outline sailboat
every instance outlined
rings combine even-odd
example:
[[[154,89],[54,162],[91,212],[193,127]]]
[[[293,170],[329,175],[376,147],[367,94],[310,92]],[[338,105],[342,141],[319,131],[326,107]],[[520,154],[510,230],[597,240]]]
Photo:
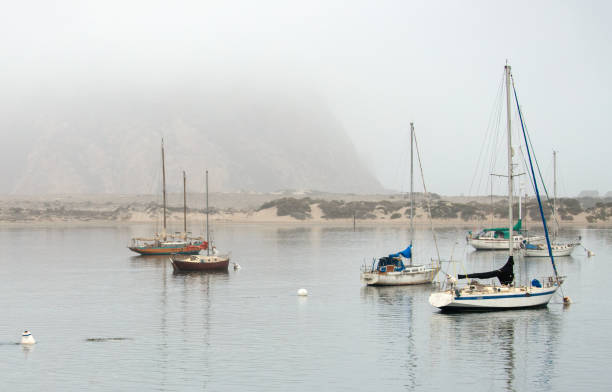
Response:
[[[206,171],[206,243],[212,245],[207,248],[207,256],[191,255],[186,255],[178,253],[171,255],[170,260],[175,271],[179,272],[192,271],[227,271],[230,259],[229,255],[222,255],[218,254],[210,239],[209,228],[209,216],[208,193],[208,171]],[[213,251],[211,255],[211,247]]]
[[[201,250],[208,248],[208,242],[203,241],[201,237],[189,237],[187,232],[186,203],[186,176],[183,170],[184,221],[184,230],[181,235],[167,234],[167,221],[166,183],[164,143],[162,138],[161,150],[162,162],[162,181],[163,203],[163,228],[161,233],[157,233],[151,238],[132,238],[131,245],[127,247],[132,251],[144,255],[160,255],[181,254],[194,255],[200,253]]]
[[[431,283],[440,269],[439,264],[423,265],[413,265],[412,251],[414,234],[414,203],[413,180],[413,154],[414,126],[411,122],[411,155],[411,179],[410,202],[410,224],[411,242],[409,246],[402,251],[374,260],[371,266],[362,266],[361,279],[366,285],[375,286],[407,285]],[[404,260],[407,260],[408,265],[405,265]]]
[[[467,238],[469,244],[477,250],[503,250],[508,248],[510,240],[510,231],[507,226],[500,228],[485,228],[478,232],[477,233],[469,232]],[[521,232],[522,220],[519,219],[512,229],[513,235],[512,243],[515,249],[519,249],[520,245],[524,241],[528,241],[531,243],[544,240],[544,237],[538,236],[525,237],[521,234],[516,234]]]
[[[536,178],[531,159],[531,155],[518,101],[515,90],[514,92],[530,165],[533,183],[539,206],[554,275],[545,279],[533,279],[529,285],[517,285],[514,274],[514,236],[509,236],[508,247],[509,257],[504,266],[496,270],[486,272],[466,274],[459,274],[456,279],[447,274],[447,281],[450,286],[448,290],[432,293],[429,299],[431,305],[445,311],[475,311],[516,309],[546,306],[552,297],[560,287],[563,281],[562,277],[558,276],[550,244],[550,240],[541,202]],[[511,67],[506,64],[505,69],[506,101],[507,109],[508,189],[508,196],[509,228],[512,224],[513,218],[512,214],[513,176],[511,133],[511,97],[510,93],[511,81]],[[487,279],[489,278],[497,278],[501,285],[481,283],[475,279]],[[457,279],[468,279],[468,285],[458,288]]]
[[[557,182],[556,178],[557,174],[556,165],[556,158],[557,152],[553,150],[553,161],[554,183],[553,214],[554,227],[553,234],[553,241],[551,245],[552,254],[556,257],[569,256],[576,247],[580,246],[580,242],[568,243],[560,243],[555,241],[558,235],[557,205],[556,201],[557,197]],[[526,240],[521,243],[522,252],[525,257],[548,257],[548,250],[544,244],[538,243],[539,244],[534,244]]]
[[[526,242],[533,243],[539,243],[546,239],[542,236],[528,236],[527,231],[522,229],[523,223],[521,215],[521,197],[519,194],[519,216],[516,224],[512,228],[512,232],[508,227],[494,228],[485,228],[475,233],[469,230],[466,238],[468,243],[477,250],[504,250],[508,248],[511,232],[513,237],[513,245],[515,250],[521,248],[521,244]],[[493,184],[491,181],[491,198],[493,195]],[[505,177],[497,174],[491,174],[491,176],[496,176]],[[493,220],[493,211],[491,211],[491,220]]]

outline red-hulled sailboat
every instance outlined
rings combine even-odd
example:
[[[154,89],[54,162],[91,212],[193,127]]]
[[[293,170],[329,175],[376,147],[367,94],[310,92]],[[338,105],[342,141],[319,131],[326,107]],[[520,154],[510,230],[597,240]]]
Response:
[[[167,234],[166,227],[167,210],[166,197],[165,153],[164,152],[163,138],[162,140],[161,152],[162,156],[162,177],[163,199],[163,229],[161,234],[157,233],[151,238],[132,238],[131,244],[128,248],[133,251],[142,255],[169,255],[173,254],[190,255],[198,255],[200,251],[208,248],[208,242],[200,237],[188,237],[186,218],[186,178],[184,170],[183,173],[184,197],[184,230],[182,234],[177,235]]]
[[[207,249],[207,256],[178,254],[174,254],[169,258],[175,271],[179,272],[196,271],[227,271],[229,265],[230,255],[221,255],[217,253],[216,249],[212,245],[213,251],[212,255],[208,246]],[[208,184],[208,171],[206,171],[206,230],[207,234],[206,243],[210,245],[209,228]]]

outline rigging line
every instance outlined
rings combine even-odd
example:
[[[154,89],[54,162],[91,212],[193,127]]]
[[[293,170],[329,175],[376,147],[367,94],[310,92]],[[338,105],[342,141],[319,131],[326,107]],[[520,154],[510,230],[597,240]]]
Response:
[[[551,199],[546,186],[543,180],[544,177],[540,168],[539,162],[536,158],[535,153],[528,129],[527,128],[525,124],[525,131],[527,134],[528,139],[529,137],[529,144],[532,148],[530,149],[533,153],[535,162],[538,169],[539,178],[541,178],[542,179],[541,184],[545,192],[547,208],[548,207],[552,212],[553,208],[551,203]],[[538,179],[534,179],[535,182]]]
[[[424,192],[424,196],[426,200],[431,228],[437,256],[437,261],[436,263],[439,267],[440,263],[440,254],[437,239],[436,233],[433,226],[433,219],[431,213],[431,203],[429,195],[426,187],[420,153],[416,136],[416,132],[414,132],[413,137],[414,137],[415,147],[417,154],[421,176]]]
[[[527,124],[523,125],[525,126],[524,130],[527,136],[526,143],[527,147],[531,147],[530,149],[533,153],[533,157],[535,161],[538,172],[540,178],[543,178],[542,172],[539,164],[539,160],[537,158],[535,154],[535,150],[534,150],[530,134],[526,125]],[[546,185],[545,185],[542,180],[542,185],[546,195],[547,199],[550,199]],[[522,116],[522,113],[520,113],[519,116]],[[528,140],[528,146],[527,145],[527,138]],[[515,89],[515,93],[516,95],[516,91]]]
[[[552,252],[548,230],[547,226],[546,221],[542,207],[540,196],[537,185],[537,181],[535,181],[535,190],[542,219],[549,254],[555,275],[556,282],[561,292],[564,297],[563,289],[560,284],[557,270]],[[514,87],[514,80],[513,85],[514,94],[518,113],[521,121],[521,125],[525,142],[527,145],[527,134],[525,128],[523,124],[523,120],[519,103],[516,91]],[[526,147],[532,173],[535,179],[535,173],[533,168],[533,164],[531,164],[531,155],[530,150],[528,144]],[[540,177],[542,181],[544,180]]]
[[[497,108],[498,109],[497,113],[496,122],[493,135],[496,137],[491,140],[490,152],[489,157],[490,157],[489,164],[486,174],[488,178],[492,174],[496,167],[498,155],[498,151],[501,149],[503,151],[505,150],[504,145],[505,138],[499,136],[505,134],[505,129],[503,132],[501,131],[502,127],[503,101],[503,94],[505,83],[505,73],[502,77],[499,93]],[[491,187],[493,184],[493,178],[491,178]]]
[[[488,145],[488,154],[489,158],[487,167],[485,167],[485,162],[483,162],[482,169],[480,169],[481,176],[477,191],[482,194],[492,194],[492,188],[494,183],[491,174],[494,170],[497,160],[497,152],[501,143],[499,138],[502,114],[502,110],[503,78],[498,95],[497,103],[496,121],[494,125],[490,125],[490,137]],[[487,179],[485,182],[486,190],[481,187],[483,177]]]
[[[533,154],[533,158],[536,164],[538,170],[539,178],[542,179],[541,184],[545,192],[547,204],[548,207],[552,210],[551,198],[548,191],[546,185],[543,180],[544,177],[538,160],[535,151],[527,125],[522,120],[522,110],[518,115],[521,121],[521,125],[525,128],[523,129],[527,136],[526,143],[526,147],[531,150]],[[516,88],[514,84],[514,78],[513,80],[513,87],[516,97]],[[527,138],[529,141],[527,146]],[[518,101],[516,101],[516,102],[518,106]],[[534,181],[538,181],[535,178]]]
[[[488,121],[487,130],[485,134],[485,137],[482,143],[474,174],[468,193],[468,195],[471,195],[475,179],[478,177],[479,168],[480,168],[481,159],[483,159],[484,154],[483,154],[486,149],[487,144],[491,143],[493,133],[491,131],[494,120],[496,114],[495,110],[492,110]],[[493,104],[493,108],[499,107],[498,102],[500,99],[503,82],[503,77],[500,82],[500,87],[498,88],[498,92]],[[480,189],[480,185],[479,183],[477,189]]]

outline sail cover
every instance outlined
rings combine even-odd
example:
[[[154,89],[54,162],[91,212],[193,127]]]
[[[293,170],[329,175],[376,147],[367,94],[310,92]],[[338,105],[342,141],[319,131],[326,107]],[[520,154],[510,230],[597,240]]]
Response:
[[[483,229],[483,232],[489,232],[493,231],[494,232],[499,233],[499,237],[503,236],[504,239],[509,239],[509,232],[508,228],[503,227],[505,228],[487,228]],[[522,221],[523,220],[519,219],[516,224],[513,228],[513,231],[519,232],[521,230],[522,226]],[[498,237],[498,235],[495,236]]]
[[[393,258],[402,256],[408,259],[412,258],[411,257],[411,252],[412,244],[405,249],[399,252],[394,254],[390,254],[389,257]]]
[[[509,256],[508,260],[504,266],[497,270],[487,272],[477,273],[462,275],[458,275],[458,279],[478,278],[479,279],[493,278],[497,277],[501,284],[507,285],[512,283],[514,279],[513,266],[514,265],[513,256]]]

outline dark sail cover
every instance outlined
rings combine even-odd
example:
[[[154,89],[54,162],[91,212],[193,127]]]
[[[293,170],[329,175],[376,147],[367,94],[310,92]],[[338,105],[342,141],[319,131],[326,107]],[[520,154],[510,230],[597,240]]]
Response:
[[[509,256],[507,263],[504,266],[497,270],[487,272],[477,273],[462,275],[458,275],[458,279],[462,279],[473,278],[481,279],[492,278],[497,277],[502,285],[508,285],[512,283],[514,279],[513,267],[514,263],[513,260],[513,256]]]

